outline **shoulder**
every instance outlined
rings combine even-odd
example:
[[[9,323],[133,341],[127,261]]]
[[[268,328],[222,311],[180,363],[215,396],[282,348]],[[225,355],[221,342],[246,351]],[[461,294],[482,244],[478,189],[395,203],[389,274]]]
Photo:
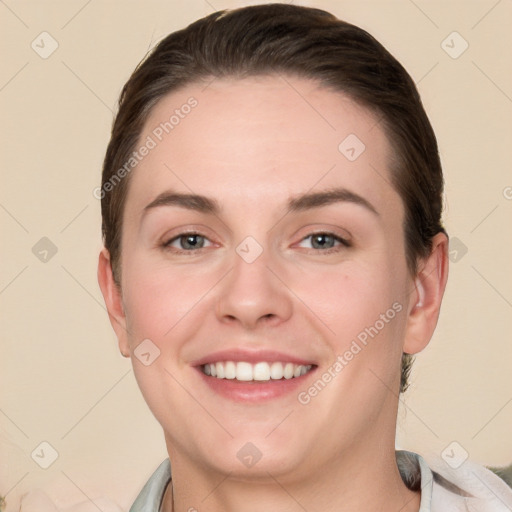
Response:
[[[397,462],[405,482],[409,485],[407,478],[412,482],[421,480],[420,484],[422,495],[420,512],[468,511],[475,512],[510,512],[512,508],[512,489],[501,479],[491,471],[471,461],[466,461],[456,468],[452,468],[442,459],[438,457],[428,456],[424,458],[417,454],[411,452],[399,451],[397,455]]]
[[[140,493],[131,507],[129,512],[158,512],[167,486],[171,479],[171,468],[169,459],[167,459],[162,462],[144,486]]]
[[[452,512],[510,512],[512,508],[512,489],[502,480],[488,469],[467,460],[457,468],[450,468],[443,459],[434,457],[423,457],[415,453],[402,450],[396,452],[397,463],[403,479],[408,487],[415,490],[421,490],[421,499],[420,512],[444,512],[448,510]],[[167,458],[160,465],[148,481],[132,506],[129,512],[158,512],[166,488],[171,478],[171,469],[170,462]]]
[[[510,512],[512,508],[512,489],[501,479],[491,471],[471,461],[466,461],[459,467],[455,469],[450,467],[440,458],[429,459],[429,465],[433,471],[435,482],[437,476],[438,481],[434,488],[432,500],[432,508],[433,512],[437,510],[434,506],[441,507],[451,499],[454,492],[450,492],[449,483],[455,484],[459,488],[464,490],[469,496],[459,497],[459,501],[464,504],[466,510],[477,512]]]

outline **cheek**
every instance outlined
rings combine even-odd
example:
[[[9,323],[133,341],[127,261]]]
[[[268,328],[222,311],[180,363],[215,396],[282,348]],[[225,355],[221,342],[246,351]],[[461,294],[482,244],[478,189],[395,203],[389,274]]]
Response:
[[[330,344],[330,357],[312,388],[304,392],[310,397],[315,397],[317,410],[328,410],[333,422],[344,422],[343,416],[347,410],[365,410],[365,414],[378,415],[383,403],[390,396],[390,390],[397,389],[406,318],[406,309],[401,284],[402,276],[372,265],[367,266],[349,265],[342,271],[319,273],[301,288],[300,295],[326,327],[325,340]],[[326,391],[317,391],[325,387]]]
[[[382,327],[380,316],[390,310],[389,316],[395,317],[395,310],[391,309],[395,302],[401,303],[402,299],[399,285],[400,277],[392,278],[389,269],[382,268],[375,265],[364,265],[348,262],[347,264],[337,268],[319,270],[311,273],[309,278],[302,278],[298,280],[294,288],[304,304],[324,323],[332,339],[342,348],[347,341],[356,337],[368,327],[377,323],[377,327]],[[387,326],[392,323],[388,321]]]
[[[182,427],[179,416],[170,412],[178,410],[188,413],[191,406],[190,397],[179,384],[188,378],[181,371],[192,371],[184,368],[181,356],[182,349],[190,339],[194,338],[201,323],[197,317],[200,312],[202,303],[201,299],[212,285],[202,276],[190,272],[156,266],[134,251],[125,261],[123,272],[125,283],[123,287],[123,297],[128,328],[134,374],[142,394],[154,416],[171,431],[176,432]]]
[[[162,345],[162,349],[174,345],[166,342],[174,337],[175,331],[182,330],[185,325],[189,323],[187,319],[191,317],[191,313],[216,282],[215,275],[207,269],[199,270],[185,267],[173,268],[163,263],[145,261],[144,256],[133,253],[130,259],[126,261],[122,271],[126,281],[123,285],[123,297],[127,319],[130,329],[130,337],[133,343],[137,343],[139,338],[149,338]]]
[[[329,380],[335,375],[334,384],[324,398],[329,394],[331,400],[342,396],[344,403],[353,401],[354,407],[359,402],[382,401],[390,389],[395,389],[399,373],[406,319],[406,309],[403,292],[406,281],[406,270],[392,267],[393,258],[379,258],[377,262],[348,262],[345,266],[316,273],[313,278],[303,281],[297,293],[326,327],[325,338],[330,346],[330,358],[327,369],[332,374],[325,377]]]

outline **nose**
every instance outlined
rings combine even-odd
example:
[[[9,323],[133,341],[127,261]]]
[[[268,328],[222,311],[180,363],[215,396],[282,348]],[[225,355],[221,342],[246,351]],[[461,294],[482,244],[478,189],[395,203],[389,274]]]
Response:
[[[223,281],[221,287],[218,291],[218,297],[216,307],[217,318],[224,324],[237,324],[248,330],[255,330],[259,325],[276,326],[286,321],[291,317],[293,309],[292,293],[285,283],[284,270],[280,269],[276,262],[271,259],[269,253],[265,250],[255,261],[249,262],[238,254],[234,254],[234,263],[231,270]]]

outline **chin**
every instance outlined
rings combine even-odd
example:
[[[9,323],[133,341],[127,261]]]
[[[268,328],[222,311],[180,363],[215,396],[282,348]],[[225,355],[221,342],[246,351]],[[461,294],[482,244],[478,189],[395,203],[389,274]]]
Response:
[[[276,478],[281,475],[285,475],[295,471],[300,464],[300,452],[292,446],[287,445],[285,450],[282,444],[277,445],[264,440],[255,439],[254,441],[240,440],[234,440],[221,452],[207,455],[214,471],[229,474],[231,478],[242,480],[252,480],[257,479],[268,480],[269,476]]]

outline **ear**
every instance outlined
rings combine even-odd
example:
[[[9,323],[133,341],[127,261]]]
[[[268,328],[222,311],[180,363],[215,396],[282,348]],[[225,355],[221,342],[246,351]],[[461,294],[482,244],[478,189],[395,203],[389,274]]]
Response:
[[[437,323],[448,276],[448,237],[443,233],[438,233],[433,239],[432,249],[430,255],[420,263],[420,268],[415,278],[414,283],[415,288],[411,294],[408,309],[408,315],[403,352],[410,354],[414,354],[424,349],[430,341]]]
[[[121,290],[114,280],[109,252],[105,248],[99,253],[98,270],[97,275],[99,284],[107,309],[110,321],[118,339],[119,349],[123,356],[129,357],[130,354],[126,324],[126,318],[122,301]]]

